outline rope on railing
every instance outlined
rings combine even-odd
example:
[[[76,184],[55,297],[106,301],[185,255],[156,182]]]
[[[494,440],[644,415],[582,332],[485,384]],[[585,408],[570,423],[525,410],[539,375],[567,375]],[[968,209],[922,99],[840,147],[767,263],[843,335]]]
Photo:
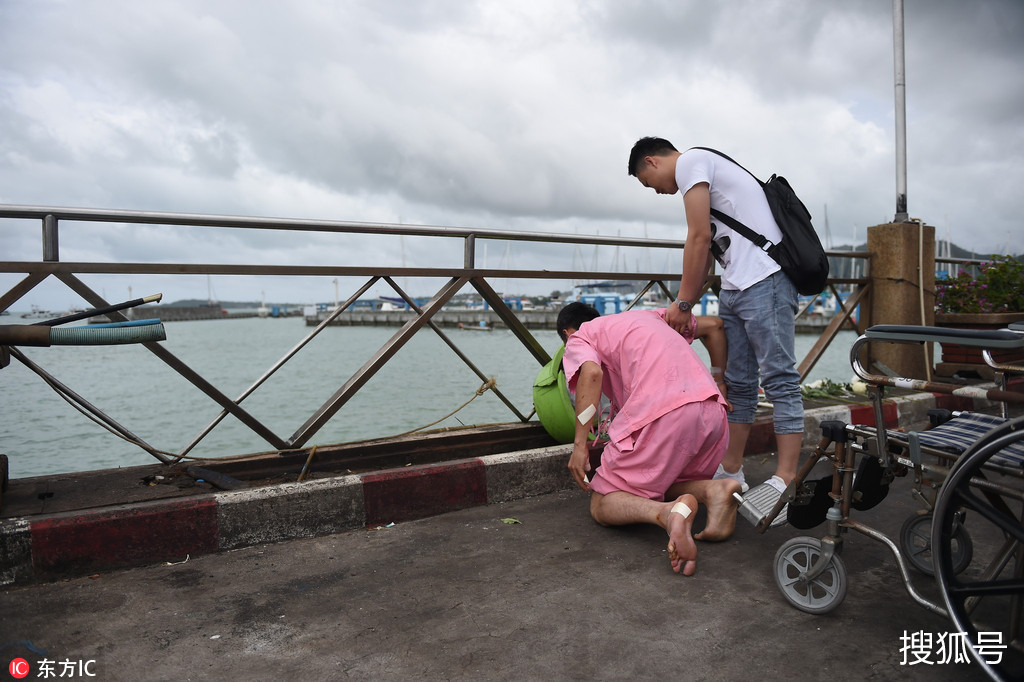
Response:
[[[419,432],[429,428],[451,417],[467,406],[478,397],[482,395],[487,391],[496,387],[497,383],[494,377],[491,377],[477,389],[472,397],[450,413],[428,424],[390,437],[395,438],[404,436]]]

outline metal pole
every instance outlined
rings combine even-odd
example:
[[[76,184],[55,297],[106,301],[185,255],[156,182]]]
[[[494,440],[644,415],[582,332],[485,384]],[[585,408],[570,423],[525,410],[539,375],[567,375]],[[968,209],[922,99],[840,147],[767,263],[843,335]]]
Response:
[[[904,44],[904,19],[903,0],[893,0],[895,108],[896,164],[896,213],[894,223],[908,222],[907,200],[906,118],[905,67]]]
[[[58,223],[56,216],[52,215],[46,215],[43,220],[42,231],[43,253],[43,260],[47,262],[55,262],[59,261],[59,256]]]

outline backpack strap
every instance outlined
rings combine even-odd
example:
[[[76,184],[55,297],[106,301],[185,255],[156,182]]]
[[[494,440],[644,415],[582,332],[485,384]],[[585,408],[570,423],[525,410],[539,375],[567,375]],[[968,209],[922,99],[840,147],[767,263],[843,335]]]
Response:
[[[711,214],[728,225],[735,231],[747,239],[766,252],[775,244],[759,233],[754,231],[738,220],[716,209],[710,209]]]
[[[691,149],[699,149],[713,153],[729,161],[745,171],[763,187],[764,187],[765,183],[743,166],[727,155],[719,151],[712,148],[698,146]]]
[[[728,225],[734,230],[763,250],[767,252],[774,244],[761,234],[750,228],[735,218],[726,214],[719,210],[713,208],[709,210],[712,215]],[[754,178],[763,189],[764,183],[747,169],[727,155],[714,149],[706,147],[694,147],[691,149],[699,149],[713,153],[729,161],[744,170]]]

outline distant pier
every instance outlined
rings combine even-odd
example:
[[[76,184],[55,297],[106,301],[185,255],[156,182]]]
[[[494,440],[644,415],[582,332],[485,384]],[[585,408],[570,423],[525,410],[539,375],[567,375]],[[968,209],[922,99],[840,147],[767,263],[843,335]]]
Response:
[[[128,317],[133,320],[159,318],[162,322],[242,318],[257,317],[256,311],[244,311],[230,312],[226,309],[214,306],[184,306],[180,307],[162,306],[143,306],[127,311]],[[106,322],[106,318],[91,318],[91,321],[100,322]]]
[[[443,328],[460,328],[467,330],[506,328],[504,323],[494,310],[455,309],[438,311],[432,318],[433,322]],[[416,313],[410,310],[347,310],[330,322],[331,326],[376,326],[399,327],[415,317]],[[528,329],[555,329],[558,311],[552,310],[519,311],[515,315]],[[796,333],[820,334],[832,320],[830,316],[813,315],[796,320]],[[330,311],[320,311],[314,314],[305,313],[306,326],[317,326],[330,315]],[[848,325],[843,328],[853,329],[852,325]]]
[[[125,311],[129,319],[138,320],[158,318],[163,322],[238,319],[260,317],[259,311],[245,309],[235,310],[211,306],[142,306]],[[265,317],[294,317],[301,316],[302,312],[298,307],[276,315],[269,314]],[[89,324],[105,323],[110,321],[105,315],[89,318]]]
[[[505,328],[505,324],[494,310],[453,309],[439,311],[432,316],[432,321],[440,327],[453,328],[462,328],[466,330]],[[346,310],[330,322],[331,326],[378,326],[401,327],[418,314],[411,310]],[[558,311],[539,310],[535,311],[517,310],[515,315],[528,329],[555,329]],[[318,326],[330,315],[330,311],[320,311],[314,314],[305,314],[306,326]]]
[[[234,310],[204,306],[145,306],[126,311],[129,319],[137,320],[157,318],[164,322],[237,319],[259,317],[258,310]],[[488,331],[507,327],[494,310],[466,309],[439,310],[432,318],[433,322],[442,328],[460,328],[470,331]],[[368,326],[401,327],[417,315],[412,310],[345,310],[330,322],[331,326]],[[516,317],[529,329],[555,330],[558,310],[516,310]],[[818,315],[798,318],[795,332],[820,334],[832,319]],[[285,313],[269,317],[304,317],[306,326],[317,326],[330,315],[330,310],[320,310],[311,314],[307,308],[305,312],[297,308],[290,308]],[[106,316],[97,316],[87,320],[91,324],[110,322]],[[849,324],[843,328],[854,328]]]

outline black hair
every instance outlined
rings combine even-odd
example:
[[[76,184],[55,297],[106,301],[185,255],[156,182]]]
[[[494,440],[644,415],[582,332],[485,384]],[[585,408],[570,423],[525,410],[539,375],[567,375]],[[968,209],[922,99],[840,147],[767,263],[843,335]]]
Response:
[[[568,339],[565,330],[569,328],[579,329],[583,323],[594,319],[601,315],[593,306],[580,302],[572,302],[562,308],[558,315],[556,323],[556,328],[559,336],[564,343]]]
[[[663,156],[678,151],[669,141],[662,138],[652,137],[643,137],[635,143],[630,153],[628,164],[628,172],[630,176],[636,176],[644,158],[648,156]]]

